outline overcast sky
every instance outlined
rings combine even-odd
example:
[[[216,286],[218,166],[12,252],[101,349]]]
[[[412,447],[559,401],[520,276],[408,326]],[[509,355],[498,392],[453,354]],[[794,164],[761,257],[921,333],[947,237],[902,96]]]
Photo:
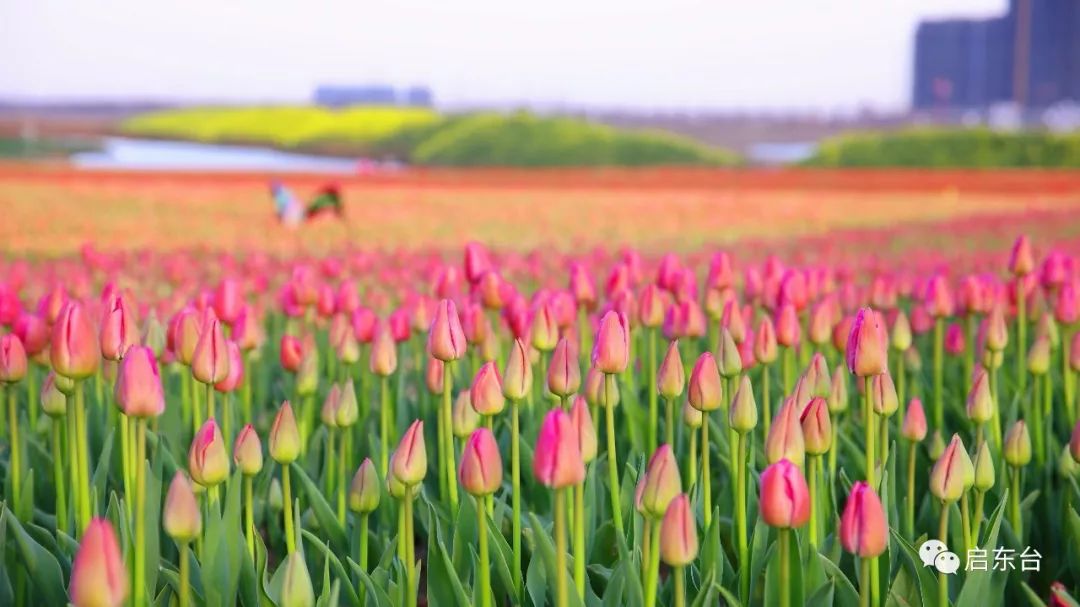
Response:
[[[0,0],[0,97],[252,101],[304,101],[318,83],[426,84],[433,88],[439,104],[452,106],[526,103],[598,108],[691,109],[849,110],[864,106],[898,110],[909,105],[914,30],[922,17],[987,16],[1005,11],[1006,0],[546,0],[540,3],[511,0],[197,0],[175,1],[117,0]]]

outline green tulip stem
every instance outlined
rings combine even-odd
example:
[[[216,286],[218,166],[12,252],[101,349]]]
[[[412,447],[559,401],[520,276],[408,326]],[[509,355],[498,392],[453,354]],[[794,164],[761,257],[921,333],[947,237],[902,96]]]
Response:
[[[511,570],[516,600],[520,603],[523,599],[522,568],[522,551],[521,502],[520,455],[520,402],[515,401],[511,403],[511,461],[512,491],[511,495],[512,507],[512,544],[514,564]]]
[[[907,375],[905,367],[906,364],[903,352],[900,352],[897,357],[896,382],[897,395],[899,404],[898,419],[901,423],[906,415],[906,385]]]
[[[337,512],[339,523],[344,527],[346,520],[346,495],[348,482],[347,475],[347,457],[351,449],[351,427],[341,428],[340,434],[341,438],[341,443],[338,453],[338,465],[337,508]]]
[[[908,539],[913,541],[915,536],[914,516],[916,495],[915,494],[915,471],[917,451],[915,443],[909,441],[908,446],[907,479],[907,489],[905,505],[905,521],[906,525],[905,529]]]
[[[418,601],[415,556],[415,546],[413,512],[413,487],[406,489],[406,495],[403,501],[403,507],[406,530],[405,539],[407,588],[406,593],[407,598],[406,607],[416,607]]]
[[[458,498],[457,481],[455,473],[456,461],[451,433],[452,427],[452,408],[451,399],[453,384],[453,361],[446,361],[444,365],[444,382],[442,414],[446,437],[444,446],[443,461],[447,482],[448,494],[452,513],[456,513],[458,508]]]
[[[940,513],[939,532],[938,539],[947,545],[948,539],[949,513],[949,504],[943,501],[941,504]],[[944,606],[948,606],[948,575],[943,572],[939,572],[939,597],[938,604]]]
[[[491,607],[491,588],[488,541],[487,534],[487,510],[486,503],[491,497],[477,497],[476,502],[479,561],[478,577],[479,589],[479,607]]]
[[[336,439],[337,433],[336,429],[332,427],[326,427],[326,451],[324,459],[325,470],[323,480],[323,493],[329,496],[334,495],[334,483],[336,479],[336,474],[335,465],[337,460],[336,453],[339,449],[338,448]]]
[[[584,481],[573,487],[574,513],[573,539],[574,577],[575,587],[579,597],[584,604],[585,596],[586,574],[585,528]]]
[[[284,510],[284,529],[286,540],[287,554],[292,554],[295,550],[295,540],[293,516],[293,507],[291,486],[290,479],[290,468],[291,464],[282,464],[282,475],[281,473]]]
[[[750,575],[749,558],[749,548],[747,532],[747,446],[748,436],[740,431],[737,435],[737,449],[738,457],[736,467],[736,530],[739,554],[739,591],[740,600],[745,604],[749,604]],[[814,475],[810,473],[813,480]]]
[[[71,394],[66,397],[67,444],[71,505],[72,512],[75,523],[75,538],[81,537],[84,529],[81,525],[81,503],[82,495],[80,486],[78,441],[77,436],[77,423],[75,411],[75,399]]]
[[[92,517],[92,507],[90,490],[89,473],[90,464],[89,459],[86,415],[83,386],[79,380],[75,382],[75,407],[76,437],[79,456],[78,469],[80,492],[80,510],[79,523],[80,533],[88,527]]]
[[[658,410],[657,379],[656,375],[657,371],[656,332],[655,327],[646,329],[648,353],[648,367],[647,371],[649,407],[649,423],[647,428],[648,436],[649,453],[654,452],[657,446]],[[668,415],[667,440],[668,444],[673,444],[673,428],[671,422],[671,402],[667,402]]]
[[[791,607],[791,594],[790,547],[792,530],[785,528],[780,528],[778,533],[780,568],[779,599],[779,603],[780,607]]]
[[[883,415],[879,415],[879,433],[876,438],[880,445],[880,461],[883,471],[888,464],[889,452],[889,417]]]
[[[252,371],[250,352],[245,351],[243,354],[244,368],[245,370],[242,387],[242,408],[244,420],[253,421],[252,400],[253,400],[252,389]]]
[[[1021,468],[1017,466],[1010,466],[1009,510],[1009,517],[1010,523],[1017,538],[1023,538],[1023,523],[1022,514],[1020,506]]]
[[[142,607],[146,606],[146,534],[146,434],[147,422],[145,418],[135,418],[136,445],[135,462],[135,502],[133,512],[135,519],[135,542],[133,607]]]
[[[617,459],[615,433],[614,408],[610,399],[610,387],[615,381],[615,375],[605,374],[604,383],[604,395],[607,441],[607,449],[609,480],[612,514],[615,529],[619,537],[625,538],[621,508]]]
[[[708,531],[711,524],[712,509],[711,488],[710,456],[709,441],[709,427],[710,423],[708,412],[703,412],[703,417],[701,429],[702,488],[703,504],[703,517],[704,529]]]
[[[794,358],[795,354],[793,348],[784,346],[782,349],[782,378],[785,394],[790,394],[793,388]]]
[[[661,521],[657,520],[652,522],[650,529],[650,542],[649,561],[645,587],[645,607],[655,607],[658,593],[659,568],[660,558],[660,543]]]
[[[816,470],[816,464],[821,455],[808,454],[807,461],[806,475],[808,478],[808,484],[810,511],[810,517],[808,525],[809,546],[812,553],[818,546],[819,519],[820,515],[818,504],[818,480]],[[737,491],[740,496],[742,495],[738,488],[737,483]],[[740,538],[740,549],[741,547],[742,539]]]
[[[1045,448],[1043,415],[1044,413],[1042,402],[1043,383],[1041,382],[1039,377],[1035,377],[1032,385],[1033,391],[1033,397],[1030,405],[1032,444],[1036,463],[1041,468],[1045,459]]]
[[[970,521],[968,491],[965,490],[962,494],[959,505],[961,517],[962,533],[962,540],[964,545],[965,553],[974,547],[971,537],[971,525]]]
[[[215,391],[212,383],[206,383],[206,390],[207,414],[206,419],[216,419],[217,415],[216,406]],[[228,440],[227,435],[224,439]]]
[[[985,491],[975,490],[974,507],[971,519],[971,537],[973,541],[973,546],[978,544],[979,532],[983,518]]]
[[[390,431],[390,412],[389,381],[388,376],[382,376],[380,386],[380,432],[379,436],[380,444],[380,462],[382,477],[387,479],[389,460],[389,445],[391,440]]]
[[[369,524],[369,514],[365,512],[360,514],[359,523],[359,564],[362,571],[366,574],[368,573],[368,546]],[[360,582],[359,587],[359,594],[361,605],[366,602],[366,584]]]
[[[944,339],[945,321],[944,317],[937,317],[934,325],[933,360],[933,371],[934,405],[933,410],[934,428],[943,431],[944,427],[943,373],[944,369]]]
[[[245,474],[243,487],[244,491],[245,538],[247,542],[249,553],[254,564],[256,557],[254,536],[255,532],[253,498],[253,477]]]
[[[672,572],[672,575],[674,579],[674,607],[685,607],[685,592],[684,567],[675,567]]]
[[[133,495],[133,463],[134,455],[131,450],[134,444],[131,428],[131,419],[121,411],[117,420],[120,432],[122,475],[122,482],[124,489],[124,496],[128,497]]]
[[[770,385],[770,365],[767,363],[762,366],[761,390],[762,396],[763,418],[763,435],[767,437],[771,423],[771,408]]]
[[[965,381],[965,394],[970,392],[972,387],[975,357],[976,335],[976,327],[977,319],[974,313],[968,313],[965,318],[965,350],[963,364],[963,369]]]
[[[1027,326],[1026,297],[1020,278],[1016,278],[1015,282],[1016,296],[1016,314],[1017,336],[1016,346],[1017,350],[1016,365],[1016,383],[1018,392],[1022,394],[1026,388],[1026,377],[1027,365],[1026,360],[1027,350],[1026,330]]]
[[[651,540],[651,530],[654,523],[648,516],[643,516],[642,535],[642,557],[640,565],[641,569],[640,576],[643,581],[647,579],[650,560]]]
[[[670,445],[674,448],[675,442],[675,406],[674,399],[665,398],[665,435],[666,443]],[[655,452],[656,445],[654,444],[651,452]],[[655,426],[655,418],[654,423]]]
[[[22,486],[21,481],[21,449],[19,433],[18,416],[14,387],[9,384],[6,388],[10,449],[10,477],[14,507],[16,513],[22,514],[22,504],[20,495]]]
[[[864,378],[865,386],[863,397],[864,405],[864,409],[863,413],[864,417],[865,443],[864,449],[865,455],[865,472],[868,485],[876,490],[875,473],[875,435],[874,412],[871,403],[872,377],[868,377]]]
[[[860,558],[860,573],[859,580],[860,584],[859,588],[860,592],[860,607],[870,607],[871,603],[871,585],[870,581],[871,575],[871,559]]]
[[[556,559],[556,607],[568,607],[568,586],[566,572],[566,557],[567,545],[566,533],[567,519],[565,493],[566,489],[556,489],[554,503],[554,531],[556,543],[555,555]]]
[[[179,607],[188,607],[191,605],[190,594],[190,573],[188,561],[188,541],[183,541],[179,543],[179,582],[178,603]]]
[[[688,470],[687,475],[687,493],[695,486],[697,478],[697,454],[698,450],[697,445],[698,434],[694,428],[689,433],[689,443],[687,463]]]
[[[51,433],[53,460],[53,468],[55,491],[55,513],[58,530],[69,533],[68,526],[66,488],[66,484],[64,476],[64,458],[62,430],[62,426],[57,418],[52,418]]]

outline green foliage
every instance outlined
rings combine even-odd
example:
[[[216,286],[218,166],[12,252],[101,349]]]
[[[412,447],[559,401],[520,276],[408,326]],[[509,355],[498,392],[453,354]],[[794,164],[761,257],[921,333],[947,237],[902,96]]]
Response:
[[[808,166],[823,167],[881,167],[954,168],[993,168],[1022,167],[1057,168],[1080,167],[1080,134],[1060,135],[1035,131],[1009,133],[980,128],[976,129],[914,129],[891,133],[850,133],[823,140],[814,156],[803,163]]]
[[[134,136],[188,139],[213,143],[248,143],[359,154],[403,160],[423,165],[446,166],[508,166],[531,167],[578,166],[717,165],[736,164],[737,156],[669,133],[650,131],[626,131],[584,120],[561,117],[540,117],[524,112],[510,114],[480,113],[441,117],[428,108],[360,107],[338,110],[310,107],[284,107],[200,108],[160,111],[134,117],[124,122],[121,131]]]

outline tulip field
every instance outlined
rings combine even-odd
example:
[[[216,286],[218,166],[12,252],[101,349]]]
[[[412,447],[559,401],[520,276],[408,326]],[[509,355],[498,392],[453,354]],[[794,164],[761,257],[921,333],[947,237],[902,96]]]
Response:
[[[485,189],[442,176],[438,182],[347,186],[349,224],[319,223],[303,235],[260,220],[258,180],[8,175],[0,174],[0,322],[0,606],[488,607],[820,606],[1076,606],[1080,590],[1080,232],[1076,184],[1047,192],[1023,184],[1008,192],[766,188],[724,191],[701,181],[693,189],[640,180],[634,189],[571,183],[537,189],[515,182]]]

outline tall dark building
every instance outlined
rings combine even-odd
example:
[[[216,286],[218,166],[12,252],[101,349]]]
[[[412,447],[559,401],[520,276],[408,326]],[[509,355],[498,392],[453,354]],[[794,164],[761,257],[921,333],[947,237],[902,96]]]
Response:
[[[1000,17],[974,20],[956,19],[921,22],[916,33],[913,96],[913,104],[916,109],[951,108],[984,108],[997,102],[1014,101],[1024,107],[1041,108],[1066,99],[1080,102],[1080,0],[1011,0],[1008,12]]]

